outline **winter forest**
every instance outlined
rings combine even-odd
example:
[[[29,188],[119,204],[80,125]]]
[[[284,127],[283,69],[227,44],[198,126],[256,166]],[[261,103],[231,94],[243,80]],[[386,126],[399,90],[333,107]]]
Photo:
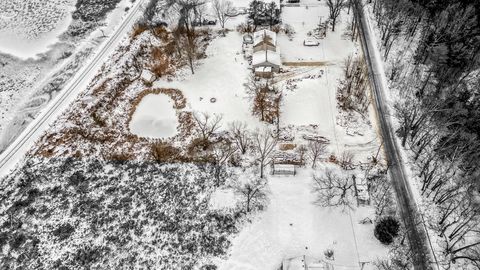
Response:
[[[480,106],[479,90],[480,86],[479,73],[480,55],[480,1],[401,1],[372,1],[372,9],[380,34],[383,56],[388,65],[388,76],[399,97],[395,105],[395,111],[399,124],[397,133],[401,140],[401,145],[409,149],[414,170],[421,182],[421,192],[426,204],[434,206],[430,213],[435,232],[443,241],[441,248],[446,264],[462,261],[480,266],[479,202]],[[450,268],[459,267],[454,264]]]

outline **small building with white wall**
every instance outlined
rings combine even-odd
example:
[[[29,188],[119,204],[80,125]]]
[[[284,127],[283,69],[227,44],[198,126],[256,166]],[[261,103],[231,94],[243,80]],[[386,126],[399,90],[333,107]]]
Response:
[[[266,50],[262,51],[258,51],[253,54],[252,59],[252,66],[255,71],[259,68],[271,68],[271,72],[279,72],[280,70],[281,61],[280,56],[277,52],[269,51],[270,50]]]

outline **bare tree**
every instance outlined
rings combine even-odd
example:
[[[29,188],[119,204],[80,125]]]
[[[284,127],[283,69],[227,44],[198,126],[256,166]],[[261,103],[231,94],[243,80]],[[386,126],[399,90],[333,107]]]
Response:
[[[233,140],[241,154],[245,154],[250,146],[251,146],[251,141],[250,134],[247,128],[247,124],[245,122],[235,121],[229,124],[229,131]]]
[[[222,28],[222,32],[225,37],[225,24],[229,19],[230,17],[226,15],[233,7],[233,5],[231,1],[227,0],[213,0],[212,2],[214,11]]]
[[[193,117],[202,140],[209,140],[213,134],[217,132],[221,127],[222,115],[216,115],[212,116],[206,113],[195,113],[194,112]]]
[[[323,176],[313,176],[314,182],[314,191],[318,194],[316,203],[324,207],[335,206],[341,206],[345,208],[347,207],[352,208],[353,189],[354,185],[352,177],[341,177],[335,174],[330,170],[326,170],[325,175]]]
[[[371,175],[367,175],[366,177],[368,181],[369,193],[372,202],[375,207],[375,212],[376,218],[382,217],[386,211],[390,210],[391,208],[395,206],[395,201],[393,197],[392,191],[392,187],[390,183],[387,178],[386,171],[379,171],[379,172]]]
[[[339,160],[339,164],[343,170],[349,170],[353,169],[353,160],[354,156],[352,152],[348,151],[343,151],[341,156]]]
[[[339,102],[339,106],[346,111],[353,110],[363,115],[367,112],[370,101],[368,94],[368,90],[370,86],[370,82],[368,76],[368,71],[366,63],[364,59],[360,57],[353,58],[350,55],[345,62],[344,70],[345,78],[340,81],[338,89],[337,99]]]
[[[197,59],[199,46],[200,35],[195,29],[195,21],[198,20],[203,9],[202,8],[205,3],[205,0],[176,0],[170,1],[173,8],[178,15],[178,27],[173,31],[173,35],[176,41],[177,49],[181,54],[186,56],[188,64],[193,75],[194,73],[194,65]]]
[[[326,151],[326,145],[324,142],[316,141],[310,141],[307,146],[308,155],[312,162],[312,168],[315,168],[318,160]]]
[[[266,179],[259,177],[257,173],[249,173],[247,172],[243,175],[233,183],[233,188],[236,194],[240,195],[243,198],[246,212],[248,213],[256,206],[260,205],[265,202],[267,198],[266,193],[266,187],[267,183]]]
[[[277,141],[268,129],[266,129],[262,132],[257,130],[253,135],[253,144],[257,154],[257,159],[260,164],[260,178],[264,178],[264,169],[268,162],[267,162],[277,143]]]
[[[334,33],[336,23],[341,11],[345,6],[345,0],[327,0],[326,3],[329,9],[329,19],[331,20],[332,30]]]
[[[214,171],[214,176],[216,181],[216,185],[219,186],[222,179],[222,173],[228,160],[237,150],[230,141],[224,139],[214,144],[211,156],[211,161]]]

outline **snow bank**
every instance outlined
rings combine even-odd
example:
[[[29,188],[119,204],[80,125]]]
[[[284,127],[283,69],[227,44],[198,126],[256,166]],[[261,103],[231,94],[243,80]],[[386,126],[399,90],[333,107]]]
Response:
[[[161,94],[149,94],[144,97],[138,105],[136,110],[132,116],[130,124],[130,130],[132,133],[142,137],[157,138],[165,138],[174,136],[177,132],[177,128],[178,122],[175,111],[173,108],[173,101],[168,96]]]

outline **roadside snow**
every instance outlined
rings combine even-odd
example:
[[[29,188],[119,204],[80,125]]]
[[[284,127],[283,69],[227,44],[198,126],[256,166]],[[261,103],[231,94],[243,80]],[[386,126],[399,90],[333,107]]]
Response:
[[[178,123],[175,112],[173,108],[174,104],[170,97],[162,94],[149,94],[144,97],[138,105],[132,117],[130,124],[130,129],[132,133],[142,137],[157,138],[166,138],[174,136],[177,132],[177,127]]]

